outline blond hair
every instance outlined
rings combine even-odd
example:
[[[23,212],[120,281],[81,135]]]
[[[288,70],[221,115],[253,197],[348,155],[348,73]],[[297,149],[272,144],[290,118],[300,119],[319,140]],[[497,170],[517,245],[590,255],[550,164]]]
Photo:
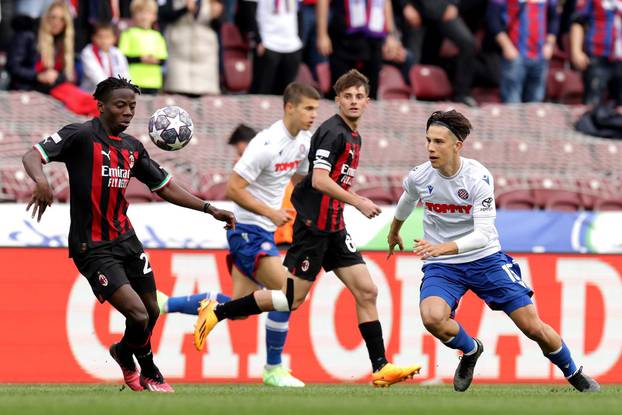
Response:
[[[53,10],[58,8],[62,11],[65,28],[61,35],[63,46],[63,65],[65,77],[70,81],[74,81],[74,29],[73,22],[69,7],[63,0],[54,0],[47,9],[42,17],[38,33],[37,48],[40,54],[43,65],[45,69],[53,69],[55,65],[54,37],[50,31],[49,17]]]
[[[157,13],[158,9],[157,1],[153,0],[132,0],[130,7],[131,15],[133,16],[137,13],[144,10],[149,10]]]

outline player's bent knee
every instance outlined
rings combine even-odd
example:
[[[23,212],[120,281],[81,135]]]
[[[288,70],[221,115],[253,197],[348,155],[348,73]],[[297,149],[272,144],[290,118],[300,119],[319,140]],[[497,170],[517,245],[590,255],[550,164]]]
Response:
[[[447,322],[449,318],[444,312],[443,310],[439,310],[431,308],[426,309],[421,309],[421,313],[422,321],[424,325],[427,330],[433,333],[441,331]]]
[[[530,322],[523,327],[520,328],[526,336],[532,340],[537,341],[544,340],[546,336],[546,329],[545,324],[540,321],[536,321],[534,322]]]
[[[363,304],[376,304],[377,299],[378,295],[378,287],[374,284],[370,285],[357,290],[354,294],[356,299],[358,303]]]
[[[133,325],[142,327],[146,329],[149,324],[150,317],[146,309],[135,309],[129,311],[126,317],[131,323]]]

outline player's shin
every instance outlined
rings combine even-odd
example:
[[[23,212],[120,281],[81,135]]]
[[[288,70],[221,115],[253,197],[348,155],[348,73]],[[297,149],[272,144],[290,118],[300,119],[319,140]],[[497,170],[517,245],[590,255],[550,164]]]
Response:
[[[382,333],[382,328],[379,321],[375,320],[359,324],[359,329],[367,347],[369,356],[372,366],[373,372],[380,370],[387,362]]]
[[[570,351],[566,344],[562,340],[562,344],[559,349],[544,355],[561,370],[566,378],[568,378],[575,374],[577,370],[575,363],[572,358]]]
[[[267,363],[266,368],[269,369],[282,363],[282,353],[288,332],[288,323],[291,312],[273,311],[268,314],[266,322],[266,335]]]
[[[230,301],[231,298],[219,292],[207,292],[193,295],[176,297],[171,297],[167,299],[166,308],[166,312],[171,313],[180,312],[178,313],[198,315],[198,309],[202,300],[207,299],[215,301],[218,303],[224,303]]]
[[[466,355],[470,355],[476,352],[478,347],[475,341],[465,330],[458,322],[455,322],[459,328],[457,335],[444,342],[445,345],[453,349],[457,349],[462,351]]]

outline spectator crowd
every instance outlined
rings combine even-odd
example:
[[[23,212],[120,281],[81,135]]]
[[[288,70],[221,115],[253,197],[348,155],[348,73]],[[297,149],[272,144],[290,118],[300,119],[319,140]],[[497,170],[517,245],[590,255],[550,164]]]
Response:
[[[77,114],[96,114],[96,106],[91,94],[98,82],[113,74],[129,78],[146,94],[173,93],[194,96],[225,93],[281,94],[288,83],[300,77],[303,69],[328,98],[332,96],[329,84],[351,68],[357,68],[370,78],[372,98],[378,98],[381,70],[386,64],[396,67],[406,84],[411,82],[410,72],[417,65],[432,65],[443,68],[451,81],[452,100],[471,106],[479,105],[473,89],[483,87],[492,89],[504,103],[537,102],[545,100],[551,68],[559,67],[582,76],[583,102],[592,106],[610,100],[622,106],[622,0],[156,0],[21,0],[2,2],[1,19],[10,23],[10,39],[3,39],[10,90],[37,90],[55,97]],[[228,66],[226,52],[232,45],[241,51],[242,59]],[[235,72],[248,73],[248,82],[226,82]]]

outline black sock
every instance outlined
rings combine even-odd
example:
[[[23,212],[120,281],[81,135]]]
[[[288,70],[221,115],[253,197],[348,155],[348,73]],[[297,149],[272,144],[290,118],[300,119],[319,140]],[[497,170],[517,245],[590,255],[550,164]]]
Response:
[[[119,359],[124,367],[130,370],[135,370],[135,364],[132,351],[122,340],[116,346],[116,353]]]
[[[239,317],[244,317],[262,313],[262,311],[259,307],[254,297],[254,293],[251,293],[250,295],[218,305],[215,309],[214,312],[218,319],[220,321],[226,318],[229,319]]]
[[[385,351],[382,334],[382,330],[380,322],[376,320],[376,321],[367,322],[359,324],[359,329],[368,349],[369,356],[372,366],[374,372],[381,369],[388,362],[385,355]]]
[[[149,349],[144,351],[144,349],[139,352],[135,352],[136,358],[141,368],[141,374],[145,376],[162,382],[163,378],[161,374],[153,361],[153,353],[149,344]]]

